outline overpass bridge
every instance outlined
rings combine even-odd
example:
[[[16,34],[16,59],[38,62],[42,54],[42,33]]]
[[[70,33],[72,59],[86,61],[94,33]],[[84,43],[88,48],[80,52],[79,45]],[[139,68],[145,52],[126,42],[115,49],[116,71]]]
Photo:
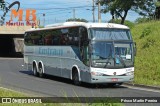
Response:
[[[24,34],[25,31],[31,28],[31,26],[0,26],[0,57],[12,57],[16,56],[20,54],[22,54],[23,50],[23,46]]]

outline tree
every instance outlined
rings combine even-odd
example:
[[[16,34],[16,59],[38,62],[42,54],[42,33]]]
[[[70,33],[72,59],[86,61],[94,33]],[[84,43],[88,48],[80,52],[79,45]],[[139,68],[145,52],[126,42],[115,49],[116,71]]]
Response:
[[[156,19],[160,19],[160,0],[158,0],[155,2],[156,8],[155,14],[156,18]]]
[[[0,0],[0,9],[4,9],[5,5],[5,4],[4,0]]]
[[[155,7],[154,0],[99,0],[96,2],[100,1],[101,5],[105,8],[102,9],[102,13],[110,12],[112,16],[112,20],[113,19],[116,17],[114,16],[119,17],[121,18],[121,24],[124,24],[124,22],[127,16],[129,10],[132,10],[140,14],[141,15],[145,16],[149,16],[153,14],[155,9]]]
[[[69,18],[71,19],[67,19],[66,22],[74,21],[79,22],[89,22],[85,19],[75,18]]]

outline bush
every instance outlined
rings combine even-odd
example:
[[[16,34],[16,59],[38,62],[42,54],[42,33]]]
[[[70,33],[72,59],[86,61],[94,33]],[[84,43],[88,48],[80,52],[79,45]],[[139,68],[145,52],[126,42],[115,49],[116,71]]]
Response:
[[[135,22],[136,23],[144,23],[149,21],[149,18],[148,18],[142,17],[144,18],[137,18]]]
[[[70,22],[74,21],[79,22],[89,22],[85,19],[77,18],[73,19],[75,18],[69,18],[71,19],[67,19],[66,22]]]
[[[126,20],[125,19],[124,25],[128,26],[129,28],[133,28],[135,24],[133,22]],[[112,21],[114,20],[111,20],[108,22],[111,23],[121,24],[121,20],[117,20],[119,19]]]
[[[140,39],[141,39],[146,36],[147,36],[151,33],[151,29],[152,28],[148,27],[144,29],[140,37]]]
[[[150,38],[149,37],[143,47],[144,48],[149,48],[149,47],[154,45],[156,41],[154,39]]]

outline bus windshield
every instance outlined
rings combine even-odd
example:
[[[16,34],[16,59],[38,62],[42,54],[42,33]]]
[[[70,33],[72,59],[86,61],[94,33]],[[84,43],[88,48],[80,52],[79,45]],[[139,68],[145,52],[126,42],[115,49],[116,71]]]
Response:
[[[91,52],[92,67],[101,68],[121,68],[132,67],[133,65],[133,43],[115,42],[110,42],[94,41],[92,44],[92,54]]]
[[[108,28],[109,29],[103,28],[92,28],[90,29],[91,31],[91,36],[92,40],[132,40],[131,33],[130,35],[130,30],[128,29],[122,29]]]

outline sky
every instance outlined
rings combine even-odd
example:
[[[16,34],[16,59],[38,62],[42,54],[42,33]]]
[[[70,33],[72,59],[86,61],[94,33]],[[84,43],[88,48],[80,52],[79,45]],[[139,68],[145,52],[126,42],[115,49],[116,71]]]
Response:
[[[87,20],[91,22],[93,21],[92,8],[92,0],[18,0],[16,1],[19,1],[21,5],[20,8],[24,10],[29,9],[36,9],[36,15],[39,20],[46,25],[50,24],[57,23],[65,22],[67,19],[72,18],[73,18],[74,14],[74,8],[75,10],[75,17],[78,18],[82,18]],[[127,18],[127,20],[134,21],[140,16],[136,13],[132,11],[129,11]],[[106,22],[110,20],[111,18],[110,12],[106,14],[101,14],[102,20],[104,22]],[[96,5],[95,10],[95,17],[97,21],[98,19],[98,8]],[[11,4],[13,2],[17,0],[4,0],[7,2]],[[10,12],[8,12],[6,18],[6,20],[9,20],[10,18]],[[1,16],[2,12],[0,9],[0,14]],[[13,8],[17,8],[15,5]],[[45,14],[45,16],[42,15]]]

